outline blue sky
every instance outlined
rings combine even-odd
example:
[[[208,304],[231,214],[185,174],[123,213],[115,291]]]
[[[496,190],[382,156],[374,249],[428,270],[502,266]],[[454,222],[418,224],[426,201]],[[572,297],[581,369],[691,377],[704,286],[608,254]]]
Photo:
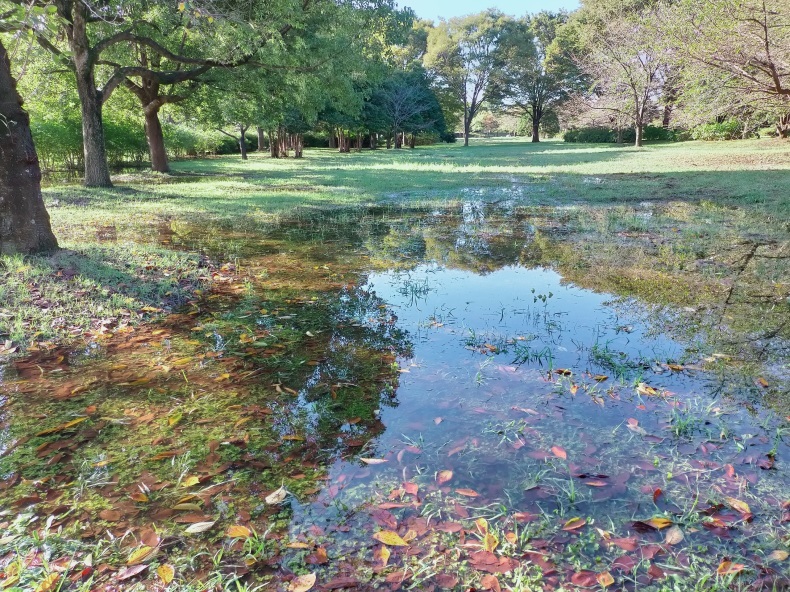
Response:
[[[520,16],[527,13],[537,12],[544,9],[549,10],[556,10],[563,8],[570,10],[577,8],[579,4],[578,0],[399,0],[398,5],[411,7],[420,18],[436,19],[441,16],[447,18],[478,12],[491,7],[495,7],[507,14]]]

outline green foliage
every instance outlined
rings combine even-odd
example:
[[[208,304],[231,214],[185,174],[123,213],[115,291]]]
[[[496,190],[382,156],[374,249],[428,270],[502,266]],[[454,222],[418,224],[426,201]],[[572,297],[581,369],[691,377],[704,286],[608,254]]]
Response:
[[[698,126],[691,130],[691,135],[693,139],[710,141],[743,139],[744,135],[744,126],[742,122],[735,120],[726,120],[722,122],[706,124]]]
[[[616,143],[618,138],[617,130],[605,127],[596,127],[592,126],[573,129],[567,131],[563,137],[565,142],[574,143]],[[643,135],[643,139],[647,141],[677,141],[678,139],[676,132],[657,126],[648,125],[644,127]],[[633,128],[629,128],[621,131],[620,137],[622,142],[629,143],[635,141],[635,132]]]

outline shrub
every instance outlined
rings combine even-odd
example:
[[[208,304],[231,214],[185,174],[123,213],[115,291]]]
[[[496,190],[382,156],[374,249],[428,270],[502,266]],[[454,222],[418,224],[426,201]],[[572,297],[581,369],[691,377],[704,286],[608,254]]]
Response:
[[[692,131],[692,138],[696,140],[701,140],[712,141],[741,139],[744,135],[744,129],[742,123],[736,120],[727,120],[720,123],[714,123],[706,124],[695,127]]]
[[[617,131],[611,128],[597,127],[586,127],[569,130],[564,134],[564,141],[572,143],[617,143]],[[679,134],[673,130],[668,130],[659,126],[647,125],[643,131],[643,139],[646,141],[679,141]],[[635,143],[635,128],[632,127],[621,130],[621,138],[623,143],[628,144]]]

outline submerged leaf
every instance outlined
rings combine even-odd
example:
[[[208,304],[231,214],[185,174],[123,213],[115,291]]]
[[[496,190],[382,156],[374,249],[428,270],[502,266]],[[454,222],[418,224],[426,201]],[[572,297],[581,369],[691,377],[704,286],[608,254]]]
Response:
[[[453,471],[449,470],[443,470],[438,473],[436,480],[438,484],[441,485],[445,483],[450,481],[453,477]]]
[[[374,539],[386,545],[393,546],[408,546],[408,543],[396,533],[392,531],[383,530],[376,533],[373,536]]]
[[[567,459],[567,452],[562,447],[558,446],[552,446],[551,451],[556,457],[563,459]]]
[[[311,589],[312,589],[316,582],[316,574],[313,573],[297,577],[289,583],[288,592],[306,592]]]
[[[385,459],[371,458],[360,458],[360,461],[366,464],[370,465],[374,465],[383,464],[389,462]]]

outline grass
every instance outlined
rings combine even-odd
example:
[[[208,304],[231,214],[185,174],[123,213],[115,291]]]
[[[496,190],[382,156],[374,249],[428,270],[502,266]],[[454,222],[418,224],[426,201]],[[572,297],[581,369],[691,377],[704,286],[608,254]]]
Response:
[[[179,575],[170,590],[240,589],[275,586],[269,563],[278,557],[296,575],[313,569],[312,549],[322,544],[374,582],[369,551],[356,537],[309,531],[309,521],[293,524],[293,512],[319,491],[342,525],[375,502],[411,500],[400,490],[406,474],[381,477],[375,501],[366,482],[346,480],[342,498],[330,493],[332,461],[376,454],[380,407],[391,405],[411,345],[383,300],[355,286],[363,269],[411,269],[421,260],[485,274],[509,265],[556,268],[567,282],[609,294],[623,315],[640,314],[682,342],[713,371],[742,373],[750,391],[781,411],[790,405],[783,385],[787,351],[790,143],[758,141],[668,144],[632,148],[507,141],[347,154],[311,149],[304,160],[274,160],[253,154],[247,163],[232,157],[176,162],[171,175],[120,175],[113,190],[54,184],[44,189],[55,231],[65,250],[50,257],[0,259],[0,355],[33,354],[16,364],[22,380],[3,383],[12,397],[0,397],[0,474],[25,477],[0,490],[0,561],[6,578],[21,577],[10,589],[35,588],[46,574],[62,572],[64,556],[97,569],[63,587],[89,590],[102,581],[101,564],[121,570],[136,546],[136,522],[156,523],[163,535],[163,555],[152,559],[147,574],[167,560]],[[569,463],[552,458],[511,464],[517,486],[503,491],[510,503],[475,506],[475,501],[435,489],[434,467],[444,467],[458,441],[433,442],[414,431],[403,441],[421,454],[411,477],[426,493],[419,514],[432,524],[457,518],[476,541],[476,518],[487,518],[505,556],[543,552],[545,540],[557,540],[550,552],[564,569],[602,571],[601,534],[615,525],[591,523],[571,536],[561,530],[595,492],[574,482]],[[574,459],[582,452],[581,428],[547,416],[539,422],[473,419],[477,435],[454,452],[455,486],[480,483],[490,462],[507,461],[525,442],[541,451],[562,443]],[[546,396],[572,408],[591,400],[595,405],[654,404],[632,392],[647,367],[669,361],[659,354],[629,357],[603,343],[577,346],[581,358],[613,375],[607,384],[581,374],[549,377]],[[656,480],[681,505],[684,528],[704,522],[691,492],[671,477],[689,471],[687,457],[660,455],[620,423],[600,432],[602,454],[643,452],[659,469]],[[533,336],[468,331],[467,345],[487,356],[469,372],[480,390],[496,384],[497,361],[553,368],[552,349],[531,343]],[[425,553],[395,557],[409,577],[406,589],[422,589],[438,574],[460,574],[464,585],[482,587],[479,573],[462,560],[457,537],[433,531],[421,540]],[[685,401],[658,411],[672,446],[680,448],[699,436],[730,442],[724,417],[711,420],[712,409]],[[721,554],[698,549],[650,591],[746,589],[735,576],[714,574]],[[193,538],[184,534],[183,515],[166,513],[179,503],[196,504],[185,511],[219,520],[214,530]],[[535,564],[526,562],[500,580],[506,587],[530,589],[547,582]],[[526,294],[536,311],[529,317],[540,334],[564,331],[541,313],[553,294]],[[530,489],[545,492],[537,519],[522,525],[512,515]],[[419,305],[434,288],[404,273],[400,296]],[[264,527],[241,542],[220,534],[239,518]],[[262,498],[283,484],[295,495],[282,508],[265,505]],[[12,503],[57,491],[29,514]],[[787,546],[777,528],[764,549]],[[236,578],[245,565],[259,578],[248,584]],[[120,522],[95,515],[118,508],[124,515]],[[27,564],[21,558],[43,549],[44,561]],[[45,525],[41,512],[57,508],[54,526]],[[310,541],[310,550],[286,547],[287,540]],[[775,430],[774,450],[788,434],[781,426]],[[631,518],[650,517],[652,505]]]

